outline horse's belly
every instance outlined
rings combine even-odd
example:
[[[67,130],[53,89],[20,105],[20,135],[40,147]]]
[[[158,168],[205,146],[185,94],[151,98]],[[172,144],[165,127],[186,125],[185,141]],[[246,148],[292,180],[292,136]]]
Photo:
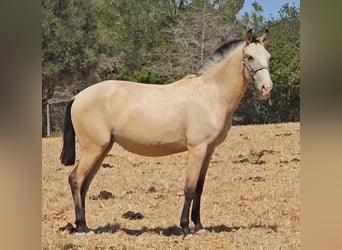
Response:
[[[128,151],[129,151],[136,154],[144,156],[164,156],[177,153],[186,151],[187,149],[185,140],[181,140],[169,142],[156,141],[144,142],[143,141],[139,142],[137,141],[139,140],[132,140],[118,136],[114,137],[115,142]]]

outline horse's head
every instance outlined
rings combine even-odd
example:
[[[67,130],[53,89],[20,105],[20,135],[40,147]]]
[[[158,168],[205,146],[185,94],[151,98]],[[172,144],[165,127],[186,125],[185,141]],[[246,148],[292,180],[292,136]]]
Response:
[[[270,77],[269,68],[269,60],[271,56],[268,52],[264,47],[267,42],[269,35],[268,29],[266,29],[263,35],[257,38],[252,34],[252,30],[248,30],[246,37],[246,46],[244,49],[243,59],[243,63],[245,67],[249,73],[251,80],[259,91],[262,99],[267,99],[270,97],[272,88],[273,88],[273,84]]]

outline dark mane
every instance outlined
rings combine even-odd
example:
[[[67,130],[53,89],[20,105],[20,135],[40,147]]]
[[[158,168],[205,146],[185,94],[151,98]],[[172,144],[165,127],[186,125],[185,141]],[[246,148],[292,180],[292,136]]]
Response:
[[[229,52],[237,47],[243,40],[233,40],[228,42],[227,42],[219,47],[219,48],[215,50],[215,51],[209,58],[217,56],[225,57],[228,53]]]
[[[197,72],[196,75],[200,75],[202,74],[211,67],[225,58],[236,48],[240,45],[245,42],[244,38],[239,40],[234,40],[227,42],[222,45],[217,49],[215,51],[210,57],[206,59],[204,63]],[[260,42],[257,37],[253,35],[251,43],[258,43]]]
[[[197,72],[197,74],[195,75],[199,75],[203,74],[203,73],[214,65],[221,61],[229,55],[232,50],[233,52],[233,50],[244,42],[244,40],[234,40],[227,42],[222,45],[217,49],[216,49],[214,53],[206,59],[204,63]]]

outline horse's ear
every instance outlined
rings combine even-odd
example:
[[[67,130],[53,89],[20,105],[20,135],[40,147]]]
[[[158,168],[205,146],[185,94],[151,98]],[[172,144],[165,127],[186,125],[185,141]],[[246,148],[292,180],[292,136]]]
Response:
[[[263,35],[260,37],[260,41],[264,44],[266,45],[269,39],[269,30],[266,28]]]
[[[252,42],[253,38],[253,29],[249,29],[246,35],[246,43],[248,44]]]

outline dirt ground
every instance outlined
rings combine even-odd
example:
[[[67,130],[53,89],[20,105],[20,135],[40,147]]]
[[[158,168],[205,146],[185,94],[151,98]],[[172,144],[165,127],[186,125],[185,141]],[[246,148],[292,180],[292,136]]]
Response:
[[[210,164],[202,197],[201,218],[207,232],[183,239],[179,222],[184,197],[183,192],[185,173],[186,152],[165,157],[149,158],[132,154],[115,145],[106,158],[100,170],[91,184],[86,200],[86,216],[88,225],[93,231],[87,234],[69,234],[68,230],[61,228],[74,221],[74,208],[67,178],[73,167],[64,167],[59,160],[62,142],[61,138],[42,138],[42,249],[225,249],[300,249],[299,183],[300,173],[300,123],[295,123],[281,124],[237,126],[232,127],[224,143],[217,147]]]

